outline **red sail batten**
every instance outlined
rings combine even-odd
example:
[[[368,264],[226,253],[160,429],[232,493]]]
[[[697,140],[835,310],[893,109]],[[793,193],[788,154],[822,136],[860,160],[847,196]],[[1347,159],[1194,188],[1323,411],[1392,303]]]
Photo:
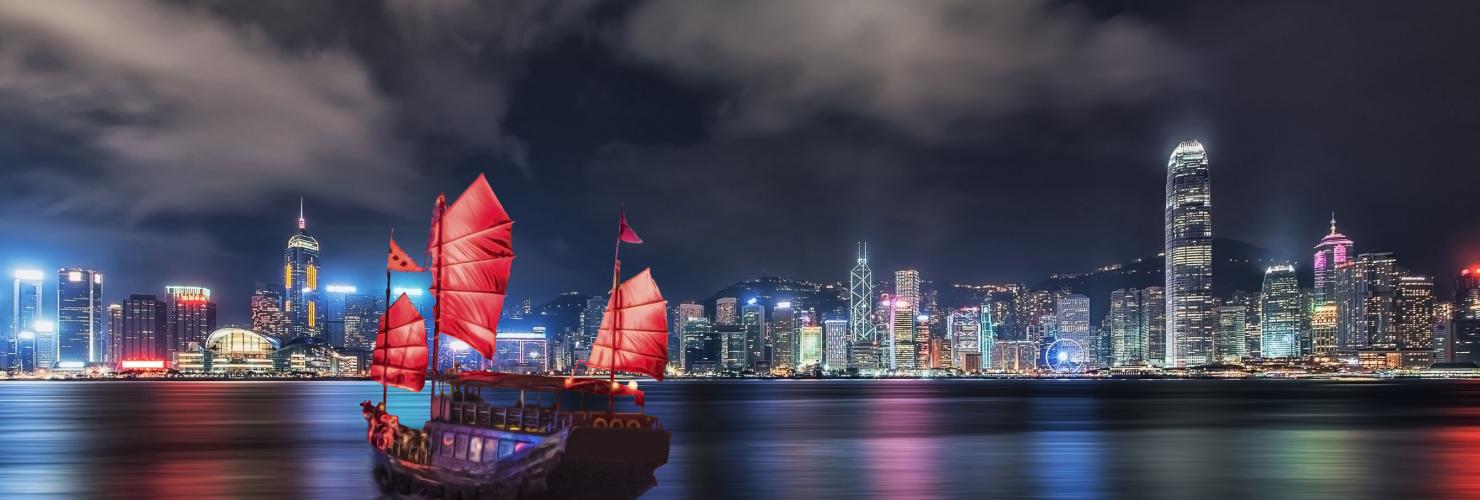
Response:
[[[666,304],[648,269],[624,282],[612,293],[587,363],[590,368],[627,372],[651,376],[659,380],[663,379],[668,358],[668,332]],[[614,318],[620,322],[614,326]]]
[[[426,375],[428,350],[426,342],[425,322],[404,292],[382,317],[372,357],[371,378],[378,382],[420,393],[424,386]]]
[[[431,291],[437,302],[440,322],[440,332],[461,340],[487,359],[492,359],[495,349],[497,326],[501,313],[514,253],[512,247],[512,221],[493,192],[485,177],[480,175],[456,201],[436,217],[428,243],[433,279]]]

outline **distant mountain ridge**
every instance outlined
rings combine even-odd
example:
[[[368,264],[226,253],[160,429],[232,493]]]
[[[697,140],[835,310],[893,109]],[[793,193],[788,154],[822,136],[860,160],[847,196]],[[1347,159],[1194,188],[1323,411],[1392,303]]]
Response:
[[[1034,289],[1057,290],[1066,288],[1091,298],[1091,320],[1097,324],[1107,312],[1110,292],[1119,289],[1164,286],[1164,255],[1152,255],[1121,264],[1103,267],[1083,274],[1064,274],[1052,276],[1034,285]],[[1264,273],[1269,265],[1294,262],[1303,286],[1310,286],[1310,270],[1303,267],[1297,257],[1286,255],[1239,240],[1215,238],[1213,242],[1213,287],[1215,296],[1226,299],[1237,291],[1257,293],[1262,287]]]

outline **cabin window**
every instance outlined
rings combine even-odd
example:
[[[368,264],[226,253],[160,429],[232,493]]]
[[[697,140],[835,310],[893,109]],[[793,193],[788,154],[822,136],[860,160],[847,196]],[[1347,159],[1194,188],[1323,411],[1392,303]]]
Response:
[[[473,436],[469,439],[467,459],[473,462],[480,462],[483,452],[483,439],[476,436]]]
[[[515,441],[503,440],[499,442],[498,455],[501,458],[511,455],[514,451]]]
[[[492,438],[485,438],[482,450],[482,461],[486,463],[493,462],[497,457],[497,453],[499,446],[499,440]]]
[[[455,434],[451,432],[444,432],[442,436],[441,449],[441,456],[453,456],[453,448],[455,444]]]
[[[464,434],[457,434],[455,448],[455,458],[460,459],[467,459],[468,441],[468,435]]]

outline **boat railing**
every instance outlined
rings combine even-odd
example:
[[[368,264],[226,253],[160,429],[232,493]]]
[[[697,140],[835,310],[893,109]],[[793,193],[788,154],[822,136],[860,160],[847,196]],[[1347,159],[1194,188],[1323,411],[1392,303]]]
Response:
[[[553,433],[566,428],[579,427],[657,429],[661,426],[657,418],[637,413],[612,413],[601,411],[569,411],[539,406],[518,406],[512,407],[496,406],[481,400],[465,400],[459,401],[440,396],[434,396],[432,419],[437,421],[517,432]]]

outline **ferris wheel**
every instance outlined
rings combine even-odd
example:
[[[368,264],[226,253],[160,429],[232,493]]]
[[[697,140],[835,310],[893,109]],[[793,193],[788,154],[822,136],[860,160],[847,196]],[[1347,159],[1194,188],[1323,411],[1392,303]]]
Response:
[[[1044,365],[1048,367],[1055,372],[1062,373],[1077,373],[1084,368],[1086,361],[1086,352],[1078,341],[1071,339],[1058,339],[1049,346],[1044,353]]]

